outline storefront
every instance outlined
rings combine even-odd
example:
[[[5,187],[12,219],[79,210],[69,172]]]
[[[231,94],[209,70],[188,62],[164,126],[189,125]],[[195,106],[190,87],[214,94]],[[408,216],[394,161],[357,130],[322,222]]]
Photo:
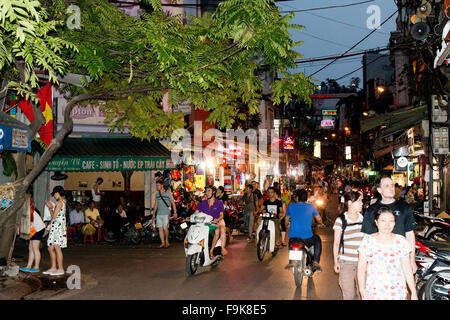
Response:
[[[44,170],[54,172],[64,172],[67,176],[63,183],[65,189],[73,200],[80,201],[85,193],[89,194],[93,184],[100,176],[104,181],[100,189],[106,193],[102,198],[102,207],[112,207],[116,206],[122,194],[129,202],[150,208],[150,197],[155,181],[154,176],[156,171],[163,170],[171,170],[175,169],[168,150],[157,141],[142,141],[127,135],[112,135],[108,136],[86,136],[77,138],[71,137],[65,139],[63,145],[57,152]]]

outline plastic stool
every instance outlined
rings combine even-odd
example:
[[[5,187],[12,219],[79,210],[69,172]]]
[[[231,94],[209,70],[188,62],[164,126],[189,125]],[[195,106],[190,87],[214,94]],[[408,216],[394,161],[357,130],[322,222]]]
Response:
[[[93,243],[94,241],[94,236],[92,235],[84,235],[83,238],[83,243]]]
[[[74,239],[76,236],[76,228],[71,226],[68,226],[67,229],[67,240],[70,241],[74,240]]]
[[[102,226],[99,226],[96,231],[97,235],[96,236],[96,241],[98,242],[102,240]]]

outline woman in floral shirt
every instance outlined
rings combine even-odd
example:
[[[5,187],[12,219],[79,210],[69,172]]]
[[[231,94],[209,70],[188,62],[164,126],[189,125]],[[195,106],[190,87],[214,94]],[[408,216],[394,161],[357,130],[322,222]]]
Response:
[[[363,300],[407,300],[407,285],[411,292],[411,300],[418,300],[414,281],[414,277],[409,259],[409,253],[413,250],[410,246],[405,237],[391,233],[395,225],[395,216],[389,207],[380,207],[375,216],[375,223],[379,232],[364,237],[359,248],[359,254],[358,269],[357,273],[360,293]]]

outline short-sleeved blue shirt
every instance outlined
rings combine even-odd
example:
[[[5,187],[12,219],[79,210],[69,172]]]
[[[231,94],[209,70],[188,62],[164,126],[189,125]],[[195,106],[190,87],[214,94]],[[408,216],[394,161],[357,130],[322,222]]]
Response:
[[[290,217],[290,221],[289,238],[296,238],[307,239],[312,237],[313,235],[311,226],[312,224],[313,217],[319,214],[317,210],[313,204],[300,202],[296,203],[291,203],[288,208],[286,215]]]

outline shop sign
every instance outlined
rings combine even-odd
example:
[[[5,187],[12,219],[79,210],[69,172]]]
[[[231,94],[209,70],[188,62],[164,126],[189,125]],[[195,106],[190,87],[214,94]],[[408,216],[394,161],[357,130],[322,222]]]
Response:
[[[294,145],[295,141],[293,137],[285,137],[283,143],[284,150],[294,150]]]
[[[45,170],[48,171],[60,171],[71,172],[75,171],[79,172],[100,171],[140,171],[157,170],[176,169],[171,159],[163,158],[149,158],[151,157],[143,158],[129,157],[103,158],[79,158],[75,157],[73,158],[54,158],[47,166]]]
[[[25,151],[31,152],[29,140],[28,131],[23,129],[0,125],[0,153],[4,150]]]
[[[334,127],[335,123],[334,120],[322,120],[321,123],[321,127]]]
[[[336,116],[337,114],[337,110],[322,110],[322,115],[327,116]]]

